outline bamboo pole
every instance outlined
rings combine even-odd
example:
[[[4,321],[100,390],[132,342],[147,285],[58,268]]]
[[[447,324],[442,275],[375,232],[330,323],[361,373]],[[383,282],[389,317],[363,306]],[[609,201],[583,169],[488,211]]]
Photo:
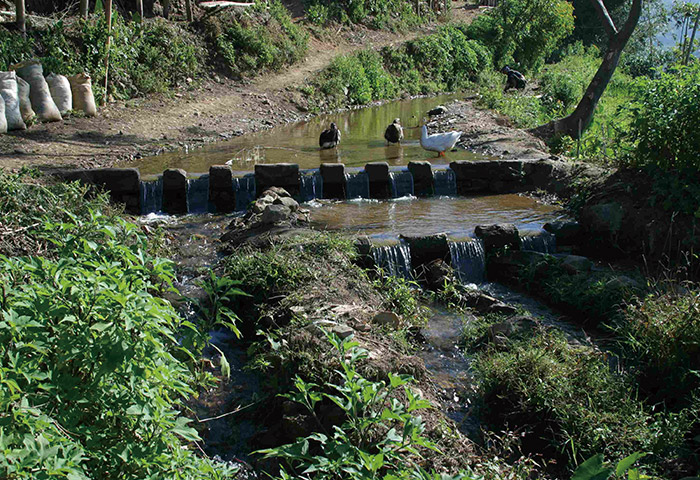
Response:
[[[185,0],[186,12],[187,19],[188,23],[193,21],[193,17],[192,4],[191,0]]]
[[[107,102],[108,93],[109,77],[109,61],[111,45],[112,15],[112,0],[105,0],[104,3],[107,28],[106,53],[105,60],[105,73],[104,86],[103,107]]]
[[[25,0],[15,0],[16,12],[16,22],[18,29],[23,37],[26,37],[26,15]]]
[[[87,0],[80,0],[80,16],[83,20],[87,20],[88,16],[89,8],[89,1]]]
[[[144,14],[144,5],[143,0],[138,0],[136,1],[137,7],[137,11],[139,15],[139,17],[143,22]]]

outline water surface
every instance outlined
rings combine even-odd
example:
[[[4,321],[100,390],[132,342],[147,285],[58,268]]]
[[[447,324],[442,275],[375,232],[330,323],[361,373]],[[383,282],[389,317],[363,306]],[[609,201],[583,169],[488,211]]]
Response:
[[[544,223],[565,218],[563,210],[559,207],[543,204],[530,197],[513,194],[474,197],[433,197],[417,199],[409,197],[387,201],[359,200],[331,203],[311,202],[311,219],[316,225],[332,230],[360,231],[365,234],[382,237],[394,237],[399,234],[408,235],[426,235],[444,232],[455,238],[472,236],[475,226],[498,223],[513,223],[521,230],[538,230]]]
[[[124,166],[138,167],[142,174],[157,174],[168,168],[180,168],[192,173],[206,173],[211,165],[230,164],[234,171],[252,171],[256,163],[297,163],[303,169],[317,168],[321,163],[342,163],[350,167],[358,167],[373,161],[385,161],[392,165],[406,165],[409,161],[428,160],[436,164],[445,164],[455,160],[485,159],[484,155],[461,150],[448,152],[446,157],[437,158],[434,153],[423,150],[419,143],[420,130],[407,128],[417,126],[428,110],[453,100],[463,98],[463,95],[453,94],[396,101],[377,106],[318,116],[306,121],[290,124],[216,143],[195,150],[171,152],[130,162]],[[318,138],[321,131],[329,126],[330,122],[335,122],[341,131],[341,145],[338,149],[320,150],[318,146]],[[395,118],[400,118],[404,127],[405,141],[400,145],[387,146],[383,136],[385,129]]]

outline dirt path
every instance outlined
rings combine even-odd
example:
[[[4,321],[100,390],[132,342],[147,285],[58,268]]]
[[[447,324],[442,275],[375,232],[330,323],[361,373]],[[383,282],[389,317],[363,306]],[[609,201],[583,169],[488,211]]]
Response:
[[[235,81],[214,75],[199,84],[174,92],[170,96],[158,95],[111,104],[101,109],[97,118],[70,118],[58,123],[37,125],[24,132],[14,132],[0,137],[0,168],[16,169],[27,165],[47,169],[70,166],[79,167],[107,166],[177,148],[193,148],[211,142],[302,119],[307,115],[296,104],[301,92],[291,87],[299,85],[329,64],[335,56],[370,47],[377,48],[406,41],[435,31],[440,24],[433,24],[421,30],[400,34],[370,30],[358,27],[341,29],[322,38],[312,38],[307,59],[282,72],[266,74],[247,82]],[[455,2],[451,21],[468,21],[478,14],[478,10],[466,8],[463,3]]]

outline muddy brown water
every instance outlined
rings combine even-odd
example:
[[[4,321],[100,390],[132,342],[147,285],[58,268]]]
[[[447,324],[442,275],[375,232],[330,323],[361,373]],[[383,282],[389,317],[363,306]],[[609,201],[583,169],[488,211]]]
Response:
[[[465,95],[452,94],[432,97],[424,97],[391,102],[382,105],[317,116],[312,119],[234,138],[189,151],[176,151],[132,161],[121,166],[138,167],[143,175],[158,174],[169,168],[180,168],[192,173],[206,173],[211,165],[229,164],[235,172],[253,171],[255,163],[298,163],[301,169],[318,168],[321,163],[342,163],[349,167],[359,167],[374,161],[385,161],[392,165],[407,165],[409,161],[428,160],[435,164],[445,164],[455,160],[472,160],[490,158],[461,149],[446,153],[446,157],[437,158],[434,153],[423,150],[419,143],[420,129],[406,128],[417,126],[431,108],[461,98]],[[330,122],[335,122],[341,131],[341,144],[337,149],[321,150],[318,145],[318,138],[321,131],[329,126]],[[396,118],[401,118],[406,138],[401,145],[387,146],[383,136],[385,129]]]
[[[332,230],[356,231],[376,237],[395,237],[399,234],[408,235],[427,235],[444,232],[455,238],[470,237],[475,227],[479,225],[499,223],[513,223],[521,230],[536,230],[541,228],[544,223],[565,218],[565,214],[560,207],[544,204],[530,197],[511,194],[473,197],[445,197],[417,198],[407,197],[387,201],[365,200],[357,200],[331,203],[314,201],[310,203],[312,221],[315,225]]]

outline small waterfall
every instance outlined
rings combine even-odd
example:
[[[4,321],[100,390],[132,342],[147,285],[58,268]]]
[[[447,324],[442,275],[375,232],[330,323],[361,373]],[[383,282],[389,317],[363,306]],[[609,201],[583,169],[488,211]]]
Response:
[[[301,174],[301,190],[300,194],[301,198],[301,202],[307,202],[317,198],[323,198],[322,182],[322,178],[319,172],[317,171],[309,175]]]
[[[484,248],[480,239],[456,242],[448,242],[451,258],[451,264],[456,273],[461,283],[482,283],[485,278],[486,262]]]
[[[243,177],[233,177],[233,188],[235,196],[236,207],[236,211],[246,211],[251,202],[255,201],[256,191],[255,178],[254,174],[250,174]]]
[[[141,214],[145,215],[151,213],[156,213],[162,211],[162,188],[163,184],[162,175],[155,180],[151,181],[143,181],[140,183],[141,199]]]
[[[434,170],[434,190],[436,196],[456,196],[456,177],[454,172],[451,168]]]
[[[413,175],[408,171],[400,171],[398,172],[390,172],[390,176],[392,195],[393,198],[398,198],[412,196],[414,195],[414,186]]]
[[[208,198],[209,198],[209,174],[205,174],[198,177],[187,179],[187,191],[188,213],[206,213],[210,211]]]
[[[372,255],[376,266],[381,268],[392,276],[407,278],[412,278],[411,256],[409,246],[400,242],[400,244],[384,246],[372,246]]]
[[[370,198],[369,187],[369,178],[367,174],[363,172],[345,174],[346,180],[346,185],[347,199],[360,198]]]
[[[556,253],[556,236],[548,232],[541,231],[534,234],[524,235],[521,238],[521,250],[532,251],[548,254],[552,254]]]

